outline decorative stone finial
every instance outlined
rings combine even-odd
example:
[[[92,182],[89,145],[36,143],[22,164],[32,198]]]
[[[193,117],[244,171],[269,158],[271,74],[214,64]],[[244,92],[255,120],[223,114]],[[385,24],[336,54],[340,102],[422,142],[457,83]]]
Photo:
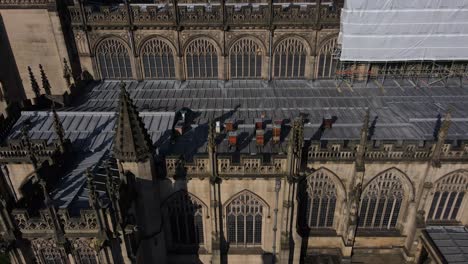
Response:
[[[33,91],[37,99],[41,94],[39,85],[38,84],[30,66],[28,66],[29,77],[30,79],[32,91]]]
[[[446,114],[438,133],[437,140],[433,149],[432,158],[432,165],[435,167],[440,167],[440,157],[442,153],[442,150],[446,140],[451,123],[451,109],[449,109]]]
[[[39,166],[38,165],[38,161],[34,151],[32,147],[31,139],[29,135],[29,125],[25,124],[21,129],[22,134],[22,138],[25,148],[26,148],[28,157],[30,161],[33,166],[34,170],[37,171]]]
[[[370,111],[368,107],[366,111],[366,112],[361,129],[360,134],[360,141],[356,151],[356,168],[359,172],[364,170],[364,158],[368,139],[369,123],[370,115]]]
[[[44,90],[47,95],[51,95],[51,87],[42,65],[40,64],[39,63],[40,75],[41,73],[42,86]]]
[[[89,198],[89,202],[90,206],[94,208],[97,204],[97,196],[95,184],[94,180],[94,176],[91,171],[89,167],[86,171],[87,181],[88,192]]]
[[[52,102],[52,107],[51,107],[53,118],[54,129],[59,141],[60,147],[60,149],[62,153],[65,152],[65,132],[63,128],[62,124],[56,111],[55,104],[56,103]]]
[[[294,154],[299,155],[301,154],[304,141],[303,131],[304,127],[304,122],[302,116],[301,116],[297,118],[293,121],[293,123],[290,138],[290,142],[288,143],[292,146]]]
[[[216,151],[216,143],[215,141],[216,137],[215,124],[213,120],[210,120],[208,126],[208,147],[211,152]]]
[[[72,76],[72,72],[66,59],[65,57],[63,60],[63,78],[64,78],[66,82],[68,87],[70,87],[71,83]]]
[[[152,143],[143,122],[140,117],[138,112],[125,88],[125,84],[123,81],[120,87],[119,114],[116,126],[116,133],[114,145],[114,154],[116,158],[122,161],[130,161],[137,162],[144,161],[152,156]]]

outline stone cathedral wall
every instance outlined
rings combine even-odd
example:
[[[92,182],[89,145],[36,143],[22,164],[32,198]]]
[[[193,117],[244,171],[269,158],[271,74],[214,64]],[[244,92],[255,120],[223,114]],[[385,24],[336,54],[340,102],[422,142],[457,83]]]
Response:
[[[51,86],[52,94],[61,95],[69,91],[66,82],[63,77],[63,59],[70,61],[63,31],[60,19],[58,12],[49,10],[45,7],[41,8],[19,9],[8,9],[1,7],[0,12],[8,39],[12,52],[22,85],[7,87],[12,90],[12,94],[21,94],[21,92],[14,91],[14,89],[24,89],[24,93],[27,98],[34,98],[35,95],[31,88],[31,84],[27,67],[30,66],[41,88],[41,92],[44,93],[41,83],[41,76],[39,68],[40,63],[43,67]],[[8,65],[2,63],[0,67],[8,67]]]

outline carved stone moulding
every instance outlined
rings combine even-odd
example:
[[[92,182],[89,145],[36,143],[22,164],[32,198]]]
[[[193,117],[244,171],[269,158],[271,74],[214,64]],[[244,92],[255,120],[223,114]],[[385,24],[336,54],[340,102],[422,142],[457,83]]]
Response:
[[[375,160],[404,160],[425,161],[430,160],[432,156],[433,146],[434,142],[405,141],[401,142],[395,141],[369,141],[366,148],[365,159],[370,161]],[[349,141],[345,143],[342,141],[338,141],[334,142],[329,142],[324,146],[319,142],[312,142],[309,148],[308,157],[309,160],[353,160],[355,156],[357,141]],[[449,144],[445,144],[441,154],[441,160],[452,160],[457,161],[468,160],[468,143],[464,142],[455,146]]]
[[[52,232],[54,228],[53,221],[48,210],[41,210],[38,216],[31,217],[26,209],[16,209],[12,211],[13,219],[18,229],[24,234],[29,234],[30,236],[41,232],[46,233]],[[58,216],[66,233],[71,232],[90,232],[97,233],[98,229],[97,216],[95,210],[81,210],[80,215],[71,217],[66,209],[62,209],[58,211]]]
[[[286,172],[286,158],[281,155],[271,158],[270,162],[264,162],[262,157],[254,157],[248,156],[241,157],[239,163],[232,162],[232,158],[223,156],[219,158],[217,163],[218,167],[218,172],[221,176],[223,174],[230,175],[254,175],[258,176],[269,175],[277,175],[282,174]]]
[[[186,174],[187,176],[192,175],[207,175],[209,171],[209,159],[201,157],[195,157],[192,162],[185,162],[178,157],[167,157],[166,160],[166,171],[168,175],[181,176],[177,174]]]

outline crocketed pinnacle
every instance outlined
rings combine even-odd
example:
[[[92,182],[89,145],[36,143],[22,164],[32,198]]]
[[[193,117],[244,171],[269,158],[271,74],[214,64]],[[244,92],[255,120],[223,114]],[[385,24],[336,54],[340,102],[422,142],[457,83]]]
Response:
[[[42,84],[44,90],[47,95],[51,95],[51,86],[48,79],[43,67],[40,63],[39,66],[41,76]]]
[[[41,94],[39,85],[38,84],[33,72],[32,71],[31,67],[28,66],[29,77],[30,79],[31,84],[31,88],[34,93],[36,97],[40,97]]]
[[[57,138],[58,138],[61,150],[63,153],[65,150],[65,131],[63,128],[62,124],[58,115],[56,111],[55,104],[56,103],[52,102],[52,108],[51,106],[53,120],[54,128],[56,135],[57,133]]]
[[[151,157],[152,153],[152,143],[136,108],[133,104],[129,95],[125,88],[125,85],[122,81],[119,103],[119,114],[116,126],[116,133],[114,145],[114,154],[116,158],[122,161],[130,161],[137,162],[144,161]]]

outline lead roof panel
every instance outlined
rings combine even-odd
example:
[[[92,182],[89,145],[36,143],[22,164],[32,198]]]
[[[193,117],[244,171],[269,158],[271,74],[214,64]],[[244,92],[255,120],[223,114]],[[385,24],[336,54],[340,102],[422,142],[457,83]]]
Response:
[[[425,229],[429,237],[434,243],[438,250],[448,263],[452,264],[459,263],[468,263],[468,231],[466,227],[462,226],[429,226]]]

